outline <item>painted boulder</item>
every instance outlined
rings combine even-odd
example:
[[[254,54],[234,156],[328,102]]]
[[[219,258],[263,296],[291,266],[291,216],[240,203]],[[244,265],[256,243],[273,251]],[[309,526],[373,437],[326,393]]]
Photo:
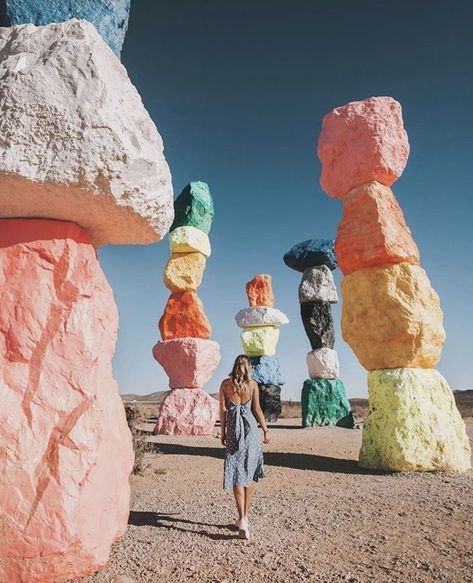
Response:
[[[263,355],[261,356],[250,357],[252,368],[252,374],[253,378],[258,384],[273,385],[283,385],[285,381],[282,374],[279,361],[276,357]]]
[[[334,249],[334,241],[323,239],[313,239],[301,242],[292,247],[283,257],[284,263],[289,267],[297,271],[302,272],[311,267],[325,265],[331,270],[337,269],[337,262]]]
[[[320,181],[323,190],[332,197],[343,198],[353,188],[369,182],[376,181],[390,187],[401,175],[406,165],[409,154],[408,137],[403,125],[401,105],[390,97],[372,97],[361,101],[352,102],[333,110],[324,117],[317,150],[322,169]]]
[[[313,350],[323,348],[333,348],[335,341],[335,332],[330,302],[322,301],[314,301],[310,302],[306,302],[300,305],[301,311],[301,316],[305,331],[308,337]]]
[[[261,355],[273,356],[276,350],[276,346],[279,338],[279,329],[274,327],[265,327],[248,328],[241,331],[241,337],[244,353],[248,356],[263,356]]]
[[[324,301],[334,303],[338,303],[338,296],[335,284],[331,270],[325,265],[319,265],[305,269],[303,275],[299,288],[299,302],[302,303],[314,301]]]
[[[211,435],[217,420],[219,408],[218,401],[212,397],[202,389],[193,389],[181,388],[170,391],[161,405],[157,423],[154,430],[155,434],[178,435]]]
[[[339,375],[339,364],[338,355],[336,351],[329,348],[319,348],[308,353],[306,359],[310,379],[318,378],[329,379],[336,379]]]
[[[259,384],[259,395],[260,403],[266,422],[276,422],[281,414],[282,410],[281,399],[281,387],[273,384]]]
[[[212,333],[212,329],[205,313],[203,305],[196,293],[192,291],[181,292],[173,293],[168,299],[163,315],[159,322],[159,329],[161,334],[162,340],[168,340],[191,337],[198,338],[209,339]]]
[[[166,287],[173,292],[188,291],[197,290],[201,283],[206,265],[206,257],[202,254],[198,252],[190,253],[175,253],[171,256],[166,265],[163,276],[163,281]]]
[[[350,404],[346,396],[345,388],[343,382],[339,379],[309,379],[304,382],[301,398],[302,416],[302,427],[308,427],[334,425],[345,428],[353,428],[355,423]]]
[[[264,326],[271,326],[278,327],[290,323],[286,315],[278,309],[260,306],[242,309],[236,314],[235,319],[238,326],[242,328]]]
[[[208,185],[204,182],[200,181],[189,182],[174,202],[175,218],[171,228],[173,230],[182,226],[191,226],[199,229],[208,235],[210,231],[214,215],[214,209],[213,202]]]
[[[258,274],[246,284],[246,291],[250,307],[274,307],[274,298],[272,288],[272,279],[271,275],[265,274]]]
[[[2,97],[2,139],[0,143],[0,217],[40,217],[74,222],[88,231],[94,245],[151,243],[162,238],[168,230],[173,218],[173,192],[170,172],[163,153],[163,142],[138,93],[130,81],[125,69],[92,25],[85,21],[72,20],[37,28],[32,24],[0,29],[0,93]]]
[[[198,228],[191,226],[184,226],[176,228],[169,233],[169,241],[171,253],[187,253],[198,252],[209,258],[211,254],[211,247],[208,235]]]

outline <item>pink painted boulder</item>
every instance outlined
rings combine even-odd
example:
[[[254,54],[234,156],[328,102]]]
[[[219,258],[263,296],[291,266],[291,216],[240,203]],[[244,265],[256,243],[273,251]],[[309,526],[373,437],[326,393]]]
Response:
[[[87,233],[73,224],[60,221],[29,219],[2,219],[0,223],[0,512],[0,582],[48,583],[91,574],[106,565],[112,543],[126,531],[130,493],[128,479],[133,463],[131,438],[111,366],[117,332],[118,316],[111,289],[101,269]]]
[[[189,337],[178,339],[158,342],[153,349],[153,356],[164,369],[169,379],[169,385],[170,389],[185,388],[201,388],[210,380],[220,361],[220,347],[218,343],[211,340]]]
[[[212,397],[202,389],[197,389],[182,388],[172,390],[165,398],[161,406],[157,423],[154,430],[155,434],[178,435],[211,435],[218,416],[219,405],[217,400]]]
[[[373,97],[360,101],[355,101],[333,110],[324,117],[317,150],[322,168],[320,182],[324,191],[331,196],[342,199],[353,188],[372,181],[376,181],[387,186],[392,185],[401,175],[406,165],[409,154],[408,137],[403,125],[401,105],[391,97]]]

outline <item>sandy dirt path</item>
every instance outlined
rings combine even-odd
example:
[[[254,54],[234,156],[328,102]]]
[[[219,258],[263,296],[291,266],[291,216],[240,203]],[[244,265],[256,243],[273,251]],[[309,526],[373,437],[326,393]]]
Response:
[[[473,473],[458,475],[424,474],[372,474],[359,469],[356,462],[362,431],[333,428],[299,429],[297,420],[281,420],[271,428],[271,443],[264,446],[266,478],[257,486],[251,520],[251,541],[240,541],[229,527],[235,518],[232,494],[222,490],[222,449],[217,437],[152,437],[156,452],[148,454],[151,466],[146,476],[132,477],[132,511],[126,536],[114,545],[107,570],[81,582],[113,582],[117,575],[126,575],[137,583],[190,581],[203,582],[288,582],[292,581],[405,583],[428,582],[473,583]],[[473,437],[473,420],[469,419],[467,425],[471,442]]]

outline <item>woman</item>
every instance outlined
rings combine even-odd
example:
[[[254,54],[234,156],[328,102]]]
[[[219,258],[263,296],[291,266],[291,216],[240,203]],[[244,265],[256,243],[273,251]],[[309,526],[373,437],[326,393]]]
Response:
[[[236,359],[228,379],[223,381],[220,388],[220,409],[221,441],[225,448],[224,479],[224,488],[233,487],[233,490],[239,517],[235,524],[239,530],[239,538],[249,539],[248,513],[254,489],[253,482],[264,477],[263,466],[263,452],[258,430],[257,419],[264,432],[264,443],[269,443],[268,436],[268,431],[259,400],[259,389],[257,384],[252,378],[251,360],[245,355],[240,355]]]

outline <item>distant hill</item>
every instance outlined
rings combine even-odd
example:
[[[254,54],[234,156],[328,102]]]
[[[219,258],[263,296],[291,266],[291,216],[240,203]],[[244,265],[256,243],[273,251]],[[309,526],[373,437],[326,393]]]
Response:
[[[128,394],[124,394],[120,395],[123,401],[139,401],[137,402],[147,401],[159,403],[163,401],[165,396],[167,395],[169,391],[158,391],[153,393],[145,395]]]

